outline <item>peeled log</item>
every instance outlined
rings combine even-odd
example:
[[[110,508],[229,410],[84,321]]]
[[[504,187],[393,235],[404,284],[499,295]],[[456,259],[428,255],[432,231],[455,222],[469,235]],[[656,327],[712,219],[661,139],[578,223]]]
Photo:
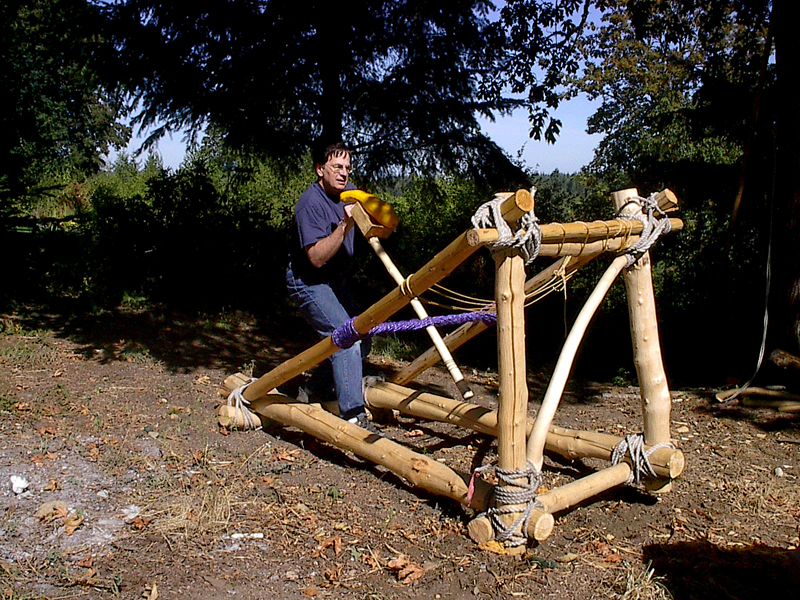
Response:
[[[497,426],[497,412],[488,408],[408,388],[388,382],[377,382],[366,389],[365,400],[370,407],[398,410],[403,415],[429,420],[449,423],[488,435],[496,436]],[[621,437],[596,432],[573,430],[551,425],[546,438],[546,450],[572,460],[587,457],[609,460],[615,447],[622,441]],[[672,448],[659,448],[650,457],[650,462],[657,474],[662,477],[677,478],[682,474],[685,462],[682,450]],[[527,434],[531,431],[533,423],[528,419]]]

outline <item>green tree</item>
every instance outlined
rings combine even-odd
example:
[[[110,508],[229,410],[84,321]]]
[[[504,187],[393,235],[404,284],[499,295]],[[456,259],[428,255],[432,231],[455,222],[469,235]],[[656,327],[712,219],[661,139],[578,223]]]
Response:
[[[300,156],[316,138],[349,140],[359,152],[359,170],[363,177],[452,171],[517,183],[526,177],[495,144],[481,134],[477,117],[501,114],[540,98],[555,106],[558,96],[549,89],[555,79],[544,80],[516,67],[517,54],[523,51],[531,61],[553,48],[569,56],[561,40],[554,40],[544,28],[528,29],[511,43],[502,24],[489,18],[492,4],[485,0],[437,3],[420,0],[356,0],[344,8],[331,2],[274,0],[230,2],[178,3],[131,0],[107,6],[108,17],[118,49],[125,85],[141,108],[136,123],[155,128],[150,142],[167,132],[187,129],[194,133],[213,123],[226,132],[226,143],[280,157]],[[531,89],[527,97],[517,97],[522,85]],[[542,129],[545,121],[538,112],[533,121]],[[546,136],[552,138],[555,122],[547,130]],[[564,12],[553,8],[553,19]]]
[[[46,189],[48,179],[62,171],[94,172],[100,167],[102,155],[107,152],[111,144],[119,145],[125,142],[125,130],[116,123],[117,105],[109,94],[104,91],[96,66],[96,60],[105,47],[98,35],[100,28],[99,14],[96,8],[84,0],[37,0],[32,2],[0,1],[0,85],[7,100],[5,109],[0,115],[0,205],[8,207],[10,199],[36,195]]]

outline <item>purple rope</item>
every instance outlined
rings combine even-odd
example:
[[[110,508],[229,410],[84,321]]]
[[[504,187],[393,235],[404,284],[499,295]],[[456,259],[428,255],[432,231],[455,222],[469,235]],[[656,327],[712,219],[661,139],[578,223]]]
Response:
[[[487,325],[496,324],[497,316],[495,312],[479,311],[478,312],[460,313],[450,315],[434,316],[421,319],[380,323],[362,336],[354,327],[354,318],[349,320],[335,330],[331,336],[333,343],[341,349],[349,348],[363,337],[370,337],[387,333],[396,333],[404,331],[413,331],[423,329],[432,326],[452,326],[474,321],[481,321]]]

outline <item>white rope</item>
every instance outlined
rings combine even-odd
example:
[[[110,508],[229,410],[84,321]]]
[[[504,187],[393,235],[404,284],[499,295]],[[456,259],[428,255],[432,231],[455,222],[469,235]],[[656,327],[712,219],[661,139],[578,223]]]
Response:
[[[512,232],[511,228],[502,216],[501,206],[506,199],[497,197],[480,206],[472,218],[473,227],[477,229],[495,228],[498,232],[498,239],[491,248],[496,251],[509,248],[516,248],[521,250],[525,258],[525,265],[530,264],[538,255],[541,244],[542,233],[533,210],[523,215],[519,220],[517,232]],[[531,195],[535,195],[536,189],[531,188]]]
[[[675,446],[670,442],[665,442],[653,445],[649,450],[645,450],[644,435],[641,433],[629,435],[622,439],[612,452],[611,459],[611,464],[616,465],[623,461],[627,453],[631,459],[631,473],[627,482],[629,485],[635,483],[639,486],[643,475],[653,478],[658,477],[648,458],[657,450],[663,448],[674,448]]]
[[[482,515],[486,515],[489,519],[495,532],[495,539],[499,542],[505,542],[510,548],[527,544],[527,532],[530,519],[534,510],[542,507],[535,495],[542,482],[542,475],[529,460],[524,469],[502,469],[494,465],[485,465],[474,470],[473,477],[493,467],[499,480],[506,485],[494,487],[495,499],[495,505],[486,510]],[[502,520],[500,515],[515,514],[521,515],[512,523],[507,526]],[[526,507],[521,511],[513,505],[522,505]]]
[[[250,402],[243,396],[243,391],[257,379],[251,377],[251,381],[238,387],[231,392],[227,398],[227,405],[235,407],[234,418],[234,424],[236,421],[236,415],[240,413],[248,429],[261,429],[261,426],[256,427],[253,417],[253,413],[249,409]]]
[[[665,212],[660,209],[656,200],[656,193],[646,198],[635,196],[628,198],[628,203],[634,203],[641,206],[641,212],[633,215],[621,214],[622,208],[618,211],[617,219],[624,220],[639,220],[643,225],[643,229],[638,240],[625,250],[628,260],[627,268],[631,266],[645,254],[660,236],[671,231],[671,223]],[[657,219],[656,215],[662,218]]]
[[[362,379],[362,397],[366,400],[368,389],[376,384],[380,382],[384,382],[385,378],[382,376],[363,376]]]

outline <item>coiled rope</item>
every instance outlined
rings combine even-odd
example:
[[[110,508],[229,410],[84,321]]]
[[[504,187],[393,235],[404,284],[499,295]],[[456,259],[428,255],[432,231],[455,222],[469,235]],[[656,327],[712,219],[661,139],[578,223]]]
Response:
[[[495,539],[499,542],[505,542],[510,548],[527,544],[527,532],[530,519],[535,508],[542,508],[536,497],[536,492],[541,485],[542,475],[529,460],[524,469],[503,469],[491,464],[476,468],[473,473],[469,484],[468,501],[471,501],[474,490],[474,479],[483,472],[493,468],[497,477],[504,485],[495,486],[494,492],[496,505],[491,507],[479,515],[488,517],[495,533]],[[501,518],[503,514],[521,514],[513,523],[506,525]],[[513,505],[526,505],[522,512]]]
[[[612,465],[616,465],[623,461],[626,455],[629,455],[631,459],[631,473],[627,482],[629,485],[635,482],[639,486],[644,475],[653,478],[658,477],[652,466],[648,458],[657,450],[663,448],[676,448],[671,442],[665,442],[653,445],[648,451],[645,447],[644,436],[642,433],[628,435],[622,439],[612,452],[611,459]]]
[[[627,267],[631,266],[637,262],[641,256],[645,254],[660,236],[671,231],[671,223],[665,212],[659,207],[656,199],[657,193],[647,197],[633,196],[621,207],[616,216],[620,220],[639,220],[643,225],[643,229],[638,240],[624,251],[628,259]],[[634,214],[622,214],[622,210],[631,203],[641,206],[641,212]]]
[[[504,199],[497,197],[480,206],[472,218],[473,227],[477,229],[495,228],[498,232],[498,238],[491,248],[495,252],[510,248],[520,249],[525,257],[525,265],[530,264],[538,255],[541,244],[542,234],[536,216],[532,210],[524,214],[519,220],[517,229],[514,233],[503,217],[501,209]],[[531,188],[531,194],[535,195],[536,189]]]
[[[341,349],[349,348],[358,341],[363,338],[389,333],[394,333],[424,329],[430,326],[449,326],[460,325],[467,322],[480,320],[488,325],[496,323],[497,319],[496,313],[484,311],[437,316],[419,319],[381,323],[371,329],[364,335],[360,334],[354,327],[354,318],[350,319],[332,333],[331,338],[334,344]]]

